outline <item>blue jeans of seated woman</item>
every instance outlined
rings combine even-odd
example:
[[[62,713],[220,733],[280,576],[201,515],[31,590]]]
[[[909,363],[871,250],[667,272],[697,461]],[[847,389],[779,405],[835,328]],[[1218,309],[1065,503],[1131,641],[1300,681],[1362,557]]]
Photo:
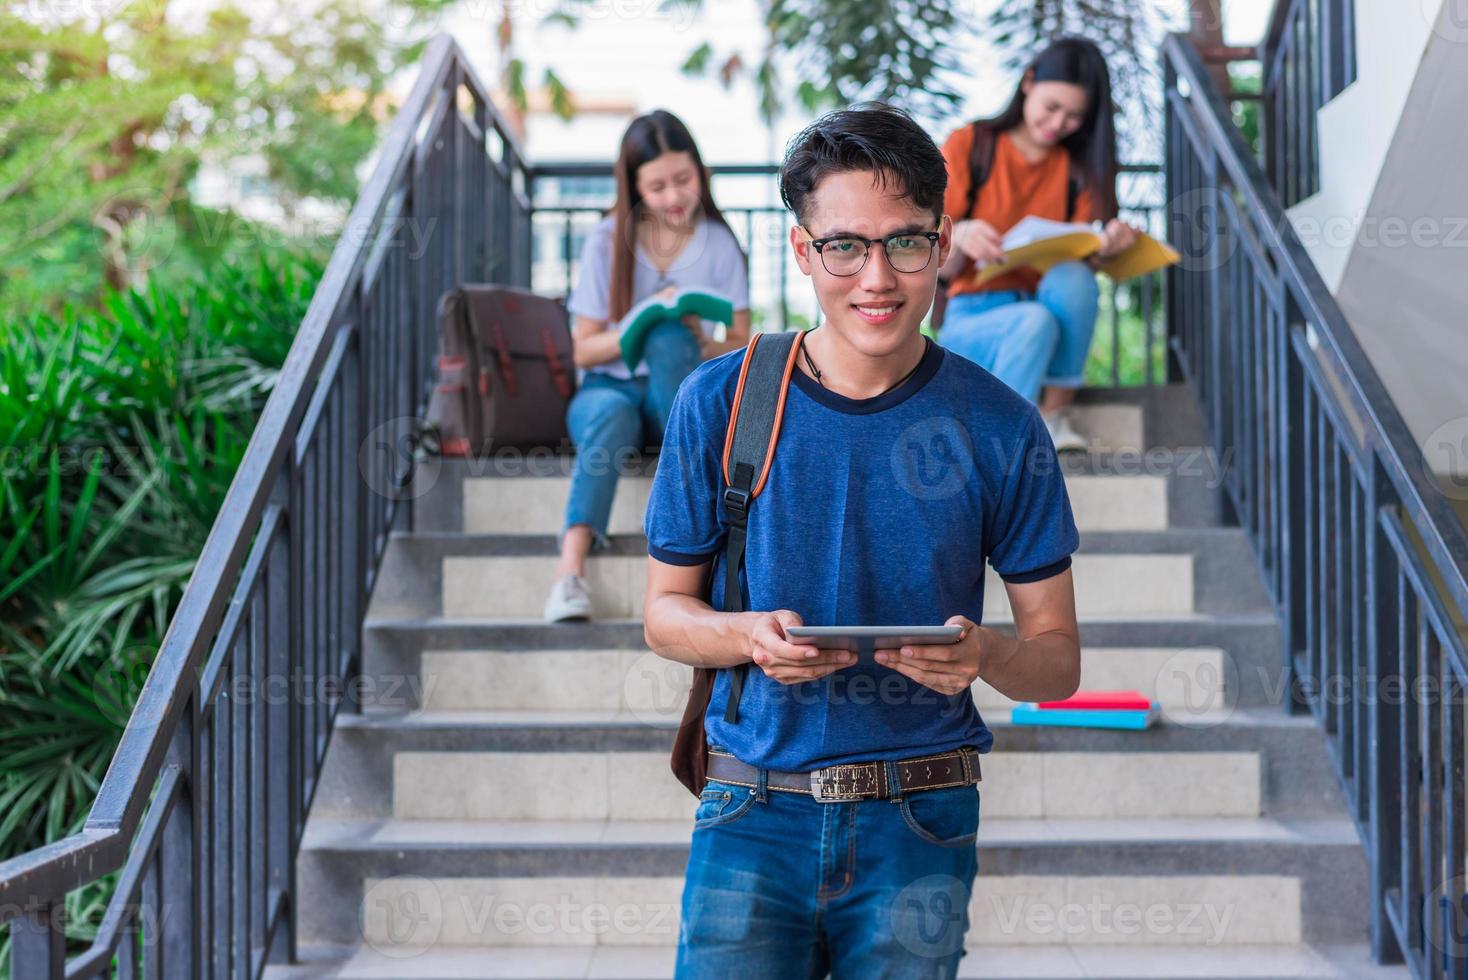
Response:
[[[1054,266],[1042,276],[1035,294],[1013,290],[959,294],[949,300],[938,340],[944,347],[974,361],[1031,401],[1038,401],[1041,384],[1071,388],[1080,387],[1095,326],[1100,296],[1094,271],[1083,262],[1068,262]]]
[[[980,804],[977,785],[913,792],[900,799],[823,803],[808,795],[708,781],[698,801],[682,900],[675,975],[678,980],[724,980],[731,977],[758,977],[764,980],[815,980],[829,975],[840,980],[946,980],[956,975],[969,923],[969,903],[978,866],[976,843]],[[894,769],[888,780],[898,786]]]
[[[567,425],[577,451],[572,472],[565,522],[557,543],[564,540],[565,530],[576,524],[587,524],[594,533],[593,551],[608,547],[607,528],[620,468],[644,449],[660,446],[677,388],[702,360],[698,341],[680,321],[670,321],[657,327],[648,336],[644,355],[649,375],[621,380],[600,372],[586,372],[568,408]]]

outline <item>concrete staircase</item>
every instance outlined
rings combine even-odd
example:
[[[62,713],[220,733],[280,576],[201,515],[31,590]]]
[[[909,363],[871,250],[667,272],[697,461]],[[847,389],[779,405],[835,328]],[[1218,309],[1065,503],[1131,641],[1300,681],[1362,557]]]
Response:
[[[394,538],[368,615],[363,713],[342,716],[334,732],[297,866],[302,964],[269,972],[284,977],[671,977],[694,800],[669,774],[666,758],[690,674],[645,650],[639,618],[646,562],[640,528],[647,478],[624,481],[613,520],[614,551],[591,562],[599,619],[589,624],[540,623],[566,491],[564,459],[432,467],[420,474],[417,527]],[[1084,686],[1142,688],[1165,705],[1165,722],[1144,733],[1009,727],[1006,699],[980,683],[974,693],[997,738],[981,784],[980,866],[963,975],[978,977],[1406,977],[1406,971],[1373,967],[1367,953],[1366,865],[1314,724],[1284,712],[1279,684],[1280,637],[1244,536],[1221,523],[1216,467],[1202,443],[1185,391],[1090,393],[1078,424],[1099,436],[1107,451],[1064,458],[1083,543],[1074,563],[1082,625]],[[1009,615],[997,580],[984,619],[998,625]]]

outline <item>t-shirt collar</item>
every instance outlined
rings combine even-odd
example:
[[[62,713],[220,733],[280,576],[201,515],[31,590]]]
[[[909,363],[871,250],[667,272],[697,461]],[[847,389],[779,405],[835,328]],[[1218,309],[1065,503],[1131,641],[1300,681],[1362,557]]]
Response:
[[[830,390],[802,371],[796,370],[791,381],[799,390],[821,405],[845,414],[859,415],[876,413],[899,405],[920,390],[934,375],[941,364],[944,354],[944,350],[925,335],[925,350],[917,368],[912,375],[896,388],[866,399],[853,399]]]

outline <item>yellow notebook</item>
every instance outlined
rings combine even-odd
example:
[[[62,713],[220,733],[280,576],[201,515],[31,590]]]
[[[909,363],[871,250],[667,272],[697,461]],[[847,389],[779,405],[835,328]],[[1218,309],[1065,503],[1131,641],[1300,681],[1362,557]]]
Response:
[[[1003,242],[1005,256],[1002,261],[986,264],[975,273],[974,284],[981,285],[1000,275],[1022,268],[1033,268],[1043,272],[1059,262],[1085,259],[1100,248],[1101,239],[1094,225],[1079,223],[1064,223],[1027,215],[1004,235]],[[1136,243],[1101,267],[1101,271],[1118,283],[1178,262],[1180,257],[1176,251],[1143,232],[1139,232]]]

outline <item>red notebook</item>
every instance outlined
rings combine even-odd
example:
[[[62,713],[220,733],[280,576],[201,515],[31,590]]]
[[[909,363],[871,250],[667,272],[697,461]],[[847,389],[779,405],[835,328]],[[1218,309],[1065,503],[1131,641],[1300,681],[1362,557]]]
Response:
[[[1152,706],[1152,701],[1144,697],[1137,691],[1081,691],[1066,700],[1041,702],[1037,705],[1041,709],[1131,710],[1149,710]]]

